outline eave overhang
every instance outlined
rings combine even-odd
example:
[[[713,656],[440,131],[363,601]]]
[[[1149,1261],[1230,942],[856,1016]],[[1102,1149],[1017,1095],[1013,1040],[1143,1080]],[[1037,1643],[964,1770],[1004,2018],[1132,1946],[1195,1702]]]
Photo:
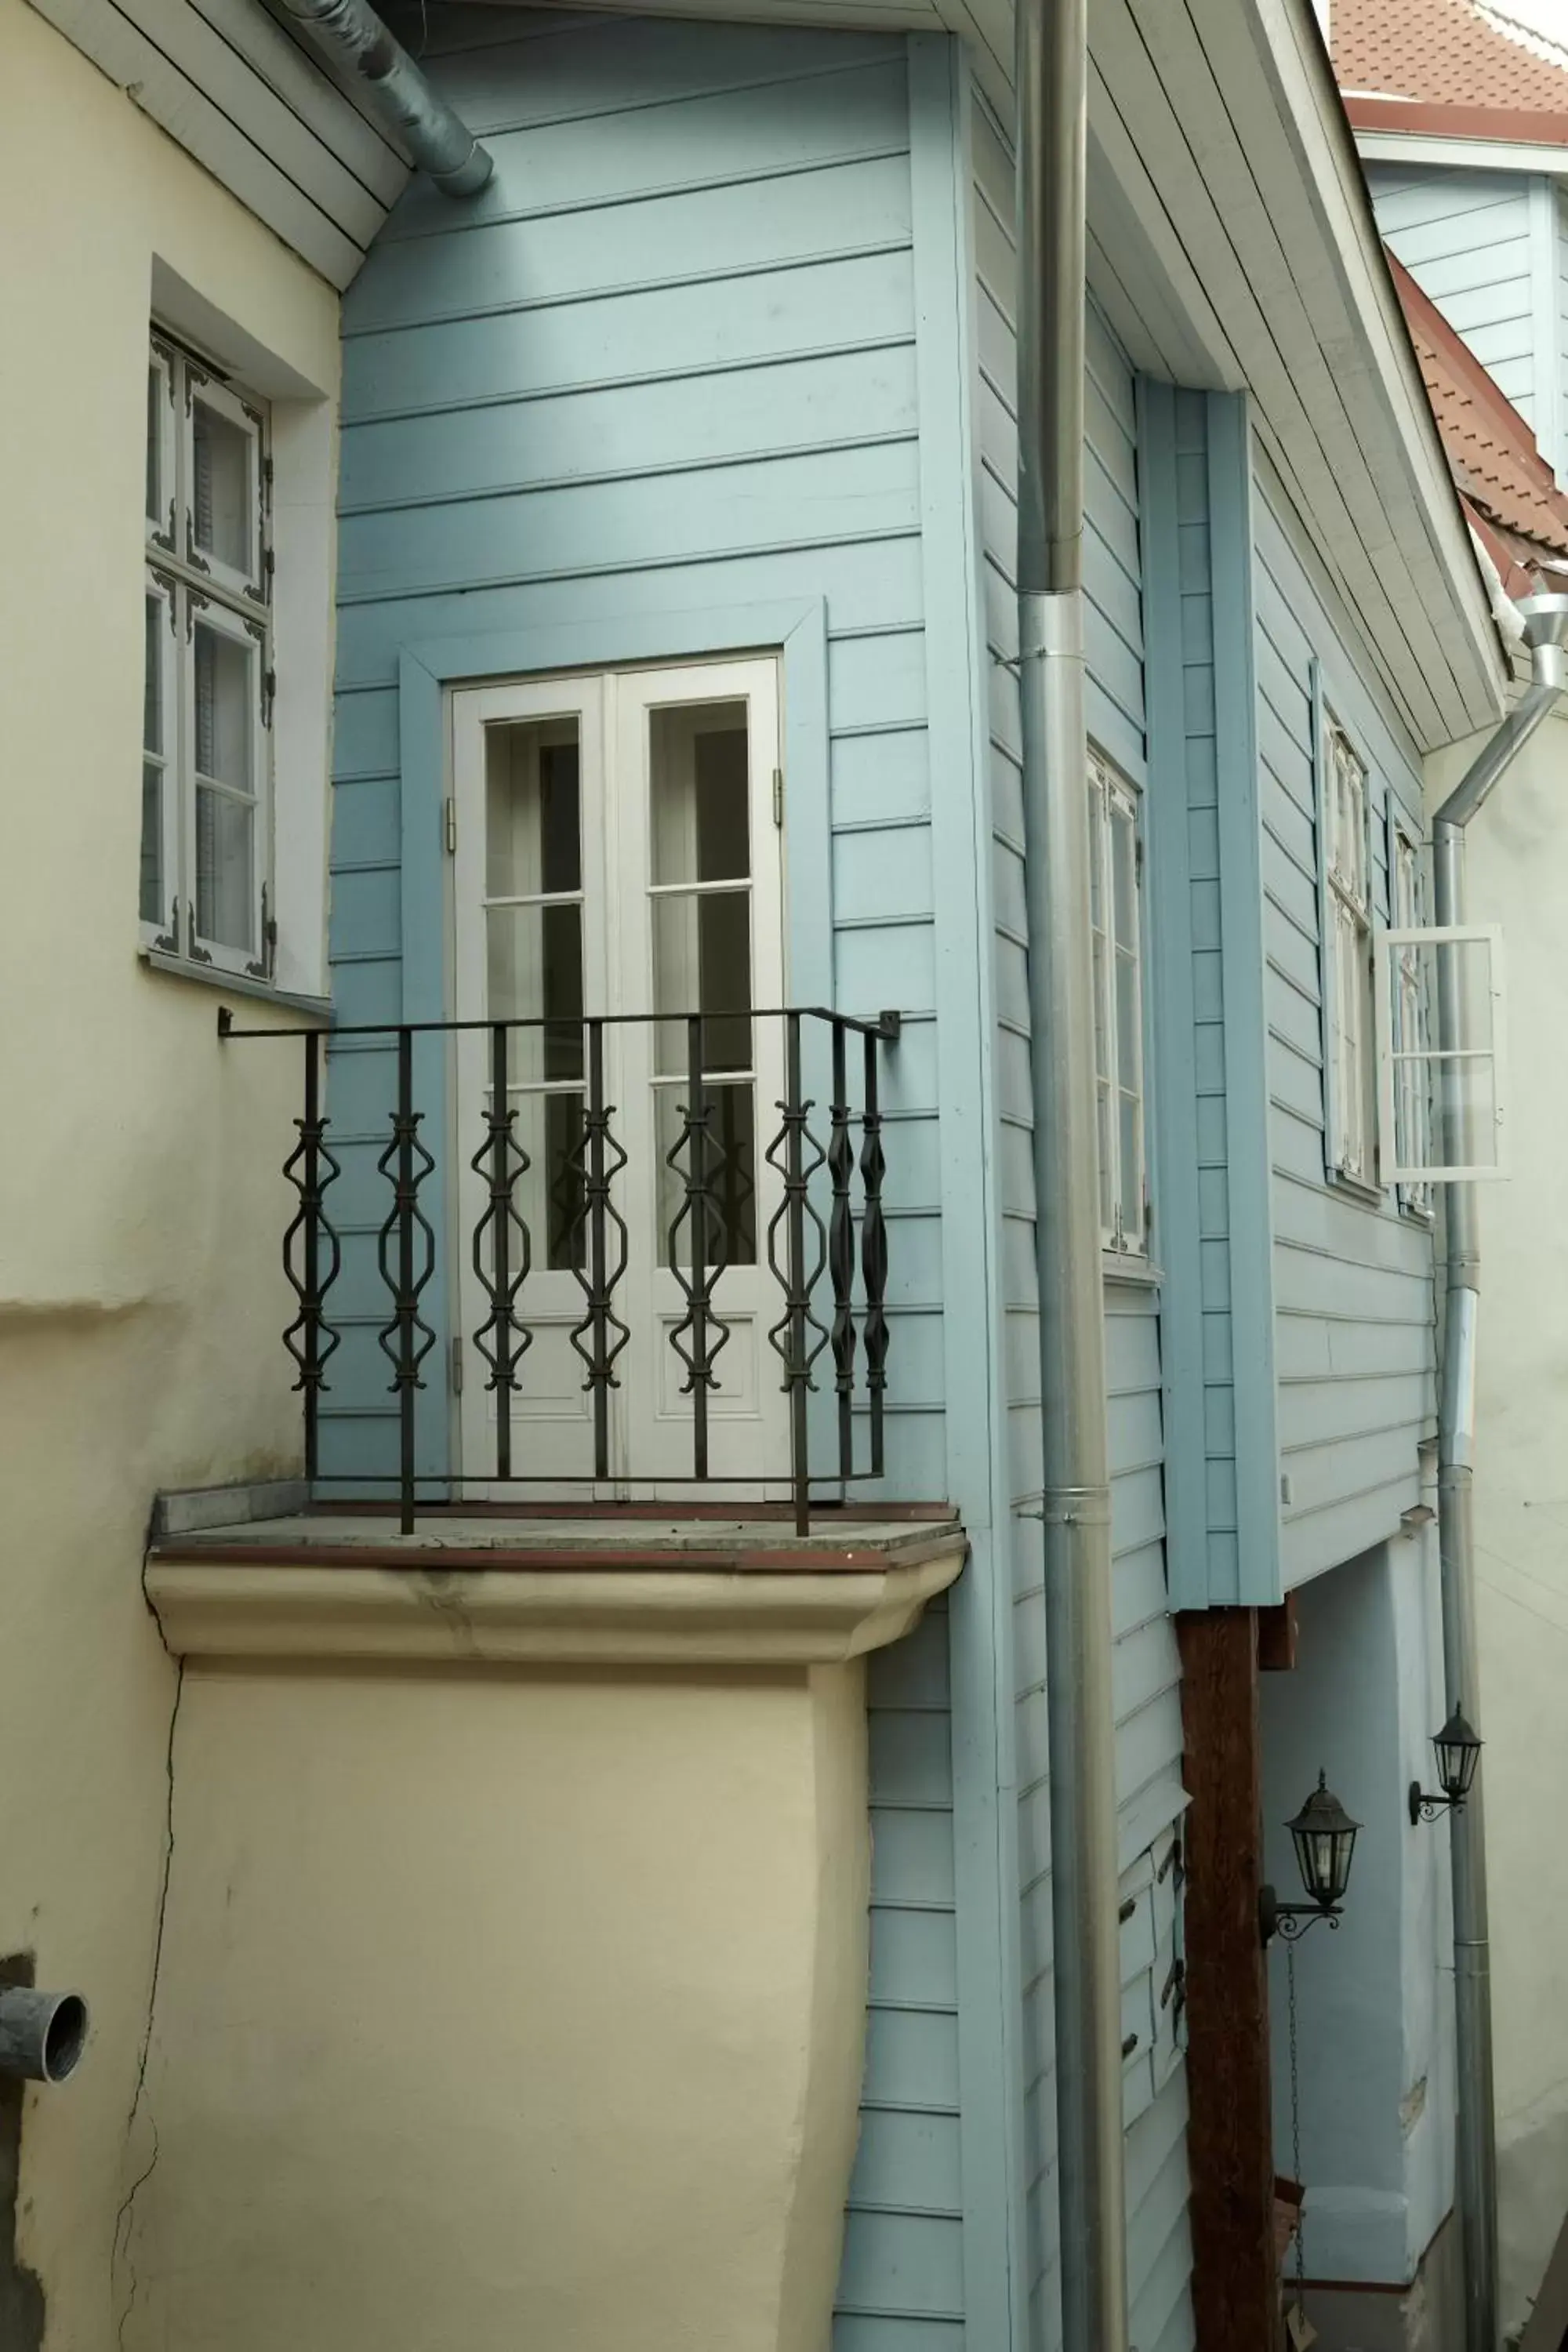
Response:
[[[1138,364],[1180,382],[1248,392],[1258,440],[1273,461],[1319,556],[1366,640],[1383,680],[1420,749],[1430,751],[1494,722],[1503,708],[1506,671],[1484,584],[1379,240],[1356,150],[1312,12],[1301,0],[1098,0],[1093,15],[1090,149],[1091,282]],[[1175,315],[1168,333],[1150,321]]]

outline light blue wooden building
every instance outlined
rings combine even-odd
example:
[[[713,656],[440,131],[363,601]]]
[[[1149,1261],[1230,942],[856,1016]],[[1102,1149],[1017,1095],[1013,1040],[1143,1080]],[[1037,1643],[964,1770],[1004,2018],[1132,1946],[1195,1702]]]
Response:
[[[530,681],[587,681],[608,735],[638,678],[769,661],[777,682],[776,1000],[902,1018],[886,1068],[890,1291],[886,1496],[952,1503],[968,1530],[970,1565],[948,1603],[872,1669],[873,1935],[861,2137],[846,2229],[835,2352],[1018,2352],[1056,2341],[1057,2200],[1024,848],[1016,667],[1013,172],[1005,21],[826,5],[678,18],[453,5],[400,28],[495,156],[492,184],[464,207],[416,184],[395,207],[345,295],[331,923],[333,1004],[342,1024],[439,1021],[463,1010],[464,697],[499,691],[526,728]],[[1107,1381],[1111,1444],[1129,2293],[1138,2352],[1185,2352],[1196,2332],[1183,1968],[1184,1714],[1174,1611],[1261,1610],[1345,1562],[1390,1578],[1433,1417],[1432,1227],[1426,1202],[1380,1182],[1348,972],[1420,874],[1423,753],[1491,719],[1502,689],[1498,646],[1307,8],[1268,23],[1243,0],[1107,0],[1094,11],[1089,209],[1088,704],[1102,934]],[[394,1466],[397,1414],[375,1352],[377,1187],[393,1072],[386,1050],[345,1040],[331,1069],[352,1313],[323,1428],[323,1468],[344,1476]],[[1335,2188],[1401,2204],[1356,2278],[1403,2285],[1446,2210],[1443,2168],[1399,2137],[1404,2082],[1371,2134],[1382,2169]],[[1435,1957],[1402,1895],[1363,1957],[1398,2010]],[[462,1273],[440,1255],[426,1298],[437,1390],[467,1332]],[[458,1468],[464,1403],[423,1421],[424,1468]],[[1355,1791],[1391,1853],[1402,1783],[1392,1754],[1387,1785]],[[1426,1738],[1421,1704],[1388,1690],[1396,1742]],[[1389,1676],[1426,1620],[1386,1614]],[[1309,1746],[1333,1735],[1327,1692],[1296,1729]],[[588,900],[539,867],[520,895]]]

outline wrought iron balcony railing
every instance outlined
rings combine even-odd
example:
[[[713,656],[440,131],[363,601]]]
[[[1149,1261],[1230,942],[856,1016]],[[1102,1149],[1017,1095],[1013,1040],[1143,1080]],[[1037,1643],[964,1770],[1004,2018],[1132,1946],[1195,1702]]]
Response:
[[[282,1336],[302,1395],[306,1474],[313,1483],[397,1495],[403,1532],[412,1532],[420,1504],[570,1480],[540,1423],[529,1424],[530,1355],[540,1328],[533,1298],[546,1276],[570,1276],[581,1312],[551,1319],[570,1338],[587,1404],[594,1487],[648,1490],[787,1486],[797,1529],[808,1532],[813,1488],[882,1478],[889,1339],[881,1058],[900,1037],[898,1013],[869,1023],[808,1005],[736,1014],[587,1016],[283,1029],[238,1026],[227,1007],[218,1016],[223,1038],[300,1044],[303,1102],[284,1172],[296,1198],[281,1252],[298,1309]],[[348,1045],[383,1054],[392,1077],[384,1146],[375,1161],[385,1214],[372,1224],[384,1319],[372,1318],[397,1403],[396,1477],[321,1467],[321,1402],[343,1334],[332,1298],[345,1256],[328,1196],[343,1170],[333,1139],[328,1065]],[[443,1473],[420,1466],[420,1411],[449,1412],[445,1381],[426,1382],[437,1334],[424,1307],[443,1244],[421,1193],[439,1171],[469,1193],[461,1251],[481,1313],[468,1338],[483,1366],[494,1431],[488,1459]],[[638,1463],[612,1434],[612,1392],[622,1389],[630,1340],[627,1273],[638,1246],[656,1256],[670,1307],[658,1317],[689,1414],[689,1471]],[[736,1317],[729,1303],[743,1278],[750,1286],[748,1313],[775,1369],[784,1459],[715,1459],[713,1409]],[[659,1080],[664,1118],[636,1120],[660,1165],[636,1171],[605,1086],[608,1033],[634,1029],[684,1040],[684,1076]],[[762,1066],[738,1045],[768,1024],[783,1034],[778,1129],[760,1156]],[[468,1134],[441,1142],[450,1121],[420,1103],[466,1102],[447,1057],[468,1056]],[[626,1192],[641,1176],[641,1198],[659,1201],[652,1226],[628,1212]],[[831,1086],[825,1121],[805,1089],[808,1067]],[[416,1040],[440,1057],[416,1090]]]

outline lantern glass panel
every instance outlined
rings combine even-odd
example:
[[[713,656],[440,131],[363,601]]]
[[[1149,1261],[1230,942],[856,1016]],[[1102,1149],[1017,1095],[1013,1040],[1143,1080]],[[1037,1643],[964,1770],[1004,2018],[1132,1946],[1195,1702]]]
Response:
[[[1331,1901],[1337,1903],[1342,1900],[1347,1889],[1357,1832],[1352,1828],[1334,1835]]]
[[[1478,1767],[1481,1743],[1458,1707],[1433,1741],[1441,1790],[1452,1801],[1462,1801],[1470,1791]]]

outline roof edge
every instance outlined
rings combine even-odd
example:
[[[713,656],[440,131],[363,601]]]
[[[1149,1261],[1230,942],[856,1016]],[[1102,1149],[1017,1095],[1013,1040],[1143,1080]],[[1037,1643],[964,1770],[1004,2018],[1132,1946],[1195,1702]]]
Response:
[[[1559,112],[1480,107],[1413,100],[1393,96],[1383,97],[1341,93],[1346,116],[1354,130],[1462,140],[1489,141],[1500,144],[1563,146],[1568,151],[1568,110]],[[1568,173],[1568,152],[1564,152],[1563,170]]]
[[[1521,413],[1504,395],[1493,378],[1391,248],[1385,247],[1385,257],[1404,309],[1419,320],[1423,331],[1441,352],[1453,375],[1463,380],[1467,394],[1478,406],[1485,409],[1546,494],[1558,496],[1555,473],[1541,453],[1532,430]]]

